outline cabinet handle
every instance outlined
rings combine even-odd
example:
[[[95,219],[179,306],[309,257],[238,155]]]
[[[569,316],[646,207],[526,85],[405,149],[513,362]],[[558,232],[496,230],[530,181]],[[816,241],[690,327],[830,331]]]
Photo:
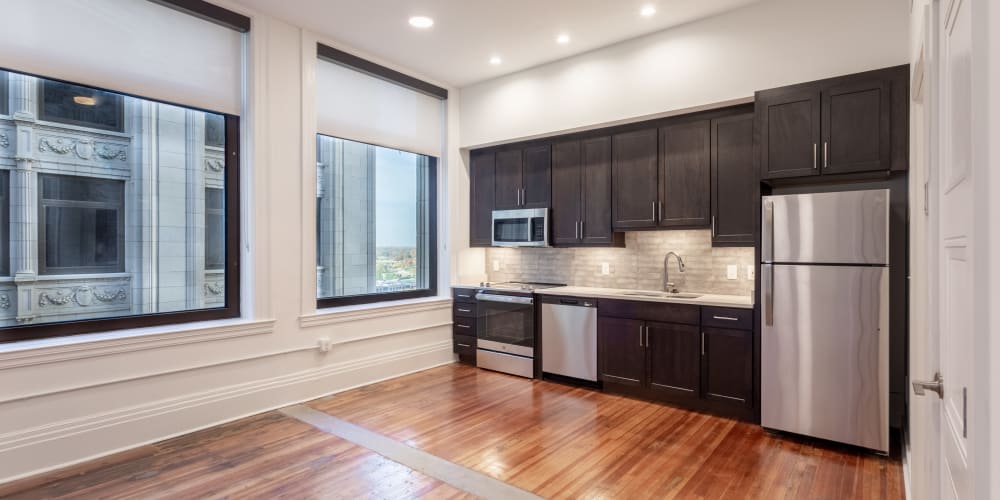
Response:
[[[823,167],[825,170],[828,166],[828,142],[824,140],[823,149]]]
[[[701,331],[701,356],[705,356],[705,333]]]
[[[471,348],[471,345],[459,343],[457,345],[460,347]]]
[[[584,221],[581,220],[580,223],[580,234],[579,239],[581,239],[581,241],[584,237]]]
[[[716,216],[713,215],[712,218],[711,222],[712,226],[712,235],[713,237],[717,236],[716,229]]]
[[[639,346],[642,347],[643,347],[643,327],[641,324],[639,327]]]
[[[658,217],[661,222],[663,218],[662,211],[662,201],[661,201],[659,202],[658,203]]]
[[[471,309],[457,309],[458,312],[470,313],[471,311]]]
[[[521,196],[522,206],[526,205],[526,192],[524,188],[522,188],[521,191]]]
[[[645,328],[645,344],[648,349],[649,346],[649,329],[648,324]]]
[[[466,329],[470,329],[472,328],[468,325],[459,324],[455,324],[456,327]]]
[[[733,317],[721,316],[713,315],[713,319],[720,320],[737,321],[740,319]]]
[[[818,147],[817,143],[813,143],[813,169],[817,169],[818,167],[818,159],[817,161],[818,153]]]
[[[657,202],[653,200],[652,205],[652,212],[653,222],[655,223],[657,220]]]

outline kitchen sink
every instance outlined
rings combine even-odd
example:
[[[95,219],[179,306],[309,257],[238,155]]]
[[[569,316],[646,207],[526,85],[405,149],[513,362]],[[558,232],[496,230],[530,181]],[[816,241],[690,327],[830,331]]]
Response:
[[[637,291],[635,292],[626,292],[622,295],[631,296],[664,298],[687,299],[694,299],[702,296],[700,294],[680,293],[652,292]]]

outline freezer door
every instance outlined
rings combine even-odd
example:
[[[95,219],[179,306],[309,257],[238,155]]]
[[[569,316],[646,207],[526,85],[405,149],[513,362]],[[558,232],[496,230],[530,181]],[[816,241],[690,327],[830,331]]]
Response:
[[[764,262],[789,263],[860,264],[888,264],[889,190],[866,190],[830,193],[768,196],[763,198],[762,217],[762,257]]]
[[[859,446],[884,452],[888,452],[888,268],[878,267],[778,265],[763,265],[764,283],[771,290],[763,290],[761,393],[762,425],[767,428],[801,434]]]

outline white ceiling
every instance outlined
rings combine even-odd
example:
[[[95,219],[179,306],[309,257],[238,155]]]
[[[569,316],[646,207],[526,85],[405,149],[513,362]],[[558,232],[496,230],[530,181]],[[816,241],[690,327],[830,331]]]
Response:
[[[359,50],[450,85],[460,87],[699,19],[719,14],[761,0],[363,0],[235,0],[259,11],[308,29]],[[414,29],[407,22],[414,14],[434,18],[434,26],[425,30]],[[658,11],[652,17],[640,17],[639,12],[643,5],[654,5]],[[566,32],[572,39],[564,46],[556,43],[556,35]],[[501,56],[503,63],[495,66],[489,63],[490,56]]]

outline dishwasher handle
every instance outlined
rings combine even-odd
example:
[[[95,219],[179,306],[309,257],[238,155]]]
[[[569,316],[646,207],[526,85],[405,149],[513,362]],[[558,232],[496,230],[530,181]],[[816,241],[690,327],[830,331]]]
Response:
[[[558,305],[593,308],[597,307],[597,303],[596,300],[576,297],[561,297],[557,298],[553,297],[542,302],[554,305]]]

